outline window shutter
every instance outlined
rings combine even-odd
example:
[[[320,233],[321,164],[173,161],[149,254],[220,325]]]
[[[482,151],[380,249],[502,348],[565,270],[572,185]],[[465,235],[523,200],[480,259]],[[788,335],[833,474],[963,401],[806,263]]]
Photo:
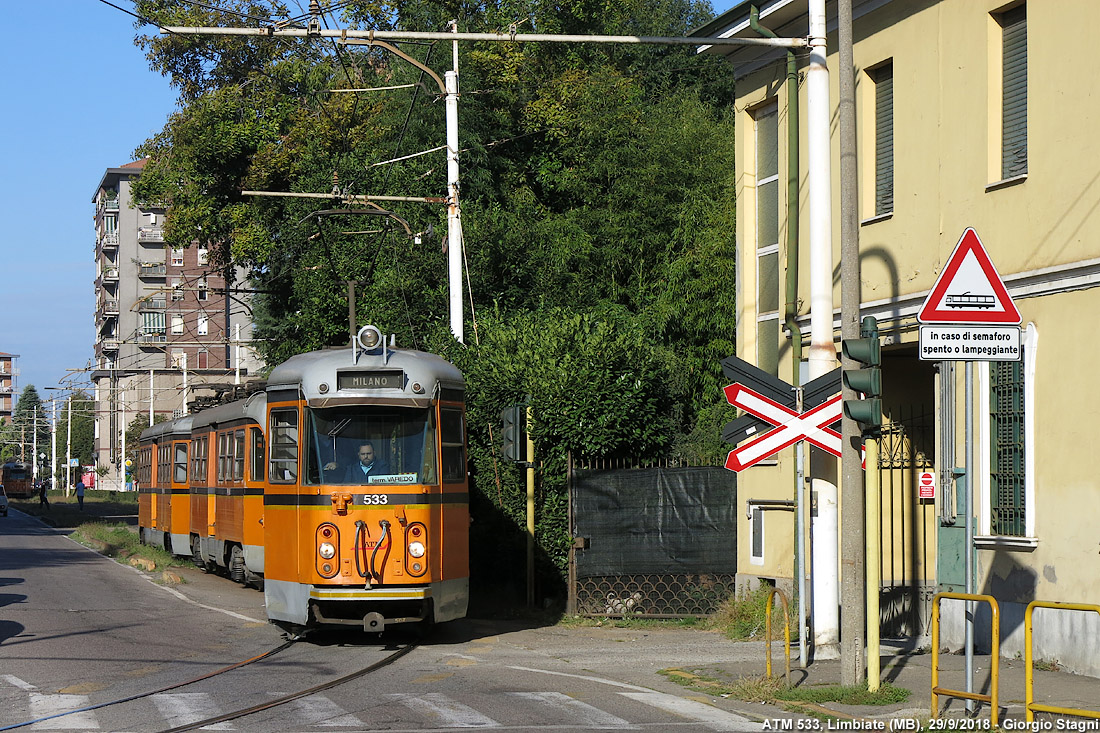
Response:
[[[894,188],[893,184],[894,162],[893,111],[893,84],[892,63],[875,70],[873,74],[875,85],[875,214],[880,215],[892,212],[894,207]]]
[[[1002,15],[1003,41],[1002,135],[1002,179],[1027,174],[1027,41],[1026,6],[1021,6]]]

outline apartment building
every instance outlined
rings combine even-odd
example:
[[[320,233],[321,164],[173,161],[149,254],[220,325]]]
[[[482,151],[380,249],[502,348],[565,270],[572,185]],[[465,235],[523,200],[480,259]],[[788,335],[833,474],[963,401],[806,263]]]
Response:
[[[15,378],[18,372],[14,364],[19,355],[0,352],[0,423],[5,423],[11,421],[17,400]]]
[[[95,457],[98,468],[108,470],[101,480],[104,488],[122,487],[121,452],[126,428],[139,414],[172,416],[183,414],[198,385],[244,383],[262,365],[251,348],[252,325],[245,295],[227,292],[241,285],[242,272],[232,271],[227,288],[226,273],[211,266],[205,248],[197,246],[175,249],[165,246],[163,231],[165,211],[161,206],[134,201],[130,186],[141,174],[145,160],[106,170],[91,200],[95,204],[96,313],[95,367],[91,375],[94,388],[96,423]]]

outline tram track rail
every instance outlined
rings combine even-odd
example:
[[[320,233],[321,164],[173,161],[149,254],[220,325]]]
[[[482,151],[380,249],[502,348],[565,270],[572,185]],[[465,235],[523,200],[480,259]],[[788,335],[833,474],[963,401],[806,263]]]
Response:
[[[176,683],[154,690],[143,692],[117,699],[94,704],[50,715],[0,727],[0,732],[18,729],[46,721],[55,720],[67,716],[123,704],[164,693],[207,680],[269,658],[285,650],[297,642],[299,638],[293,638],[276,647],[256,656],[237,662],[186,681]]]
[[[412,651],[419,646],[419,643],[409,643],[386,657],[359,670],[296,692],[286,694],[263,703],[161,731],[158,733],[180,733],[234,720],[277,707],[314,694],[342,685],[388,666]]]

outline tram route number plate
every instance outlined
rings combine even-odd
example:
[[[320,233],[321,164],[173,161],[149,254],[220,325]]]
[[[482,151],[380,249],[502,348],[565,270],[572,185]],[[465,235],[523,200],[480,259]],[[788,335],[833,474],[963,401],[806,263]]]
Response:
[[[377,370],[375,371],[337,371],[337,390],[345,390],[404,389],[405,375],[403,370]]]

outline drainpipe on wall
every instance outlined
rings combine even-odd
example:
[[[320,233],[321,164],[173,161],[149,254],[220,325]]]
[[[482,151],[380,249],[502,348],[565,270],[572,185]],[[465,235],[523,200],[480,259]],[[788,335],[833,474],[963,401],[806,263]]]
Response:
[[[800,370],[802,358],[802,333],[797,321],[798,264],[799,248],[798,190],[799,176],[799,109],[797,63],[792,50],[786,52],[787,68],[786,84],[787,98],[787,129],[788,133],[787,152],[788,173],[787,208],[787,243],[785,277],[785,324],[791,333],[792,367],[792,385],[800,387]],[[802,489],[804,477],[803,445],[800,441],[796,446],[795,496],[797,511],[797,564],[796,568],[799,614],[800,662],[803,669],[807,666],[806,594],[805,503]],[[750,9],[750,28],[766,38],[778,38],[777,34],[759,23],[759,9],[754,4]]]

